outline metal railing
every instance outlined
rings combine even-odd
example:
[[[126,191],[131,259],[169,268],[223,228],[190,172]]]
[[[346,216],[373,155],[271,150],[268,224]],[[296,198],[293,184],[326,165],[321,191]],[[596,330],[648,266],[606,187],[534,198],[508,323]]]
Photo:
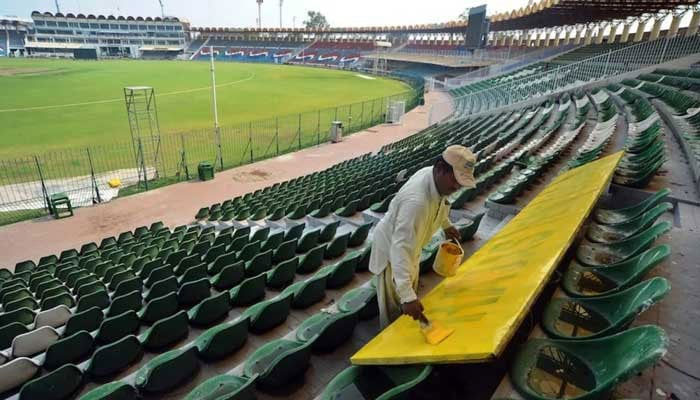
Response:
[[[700,36],[695,35],[686,37],[662,38],[631,45],[573,63],[561,65],[549,64],[545,66],[544,71],[518,78],[502,84],[453,98],[456,119],[473,113],[496,107],[505,106],[539,96],[544,96],[557,92],[572,90],[593,82],[687,56],[700,52]]]
[[[211,163],[218,171],[272,157],[327,142],[331,121],[342,121],[345,134],[354,133],[384,122],[388,105],[394,101],[405,101],[407,109],[415,107],[423,96],[423,86],[413,86],[410,90],[395,95],[334,107],[220,127],[219,135],[211,128],[139,138],[134,140],[116,141],[108,145],[63,149],[40,154],[34,154],[8,159],[0,159],[0,225],[48,214],[48,196],[61,192],[68,194],[74,207],[98,204],[118,196],[195,178],[198,164],[204,161]],[[121,182],[118,188],[113,188],[116,178]]]

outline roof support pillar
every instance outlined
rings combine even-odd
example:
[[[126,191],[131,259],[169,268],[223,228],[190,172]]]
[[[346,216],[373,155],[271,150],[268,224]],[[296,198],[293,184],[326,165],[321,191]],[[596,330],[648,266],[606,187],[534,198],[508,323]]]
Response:
[[[593,27],[596,25],[590,24],[586,27],[586,32],[584,42],[583,44],[585,45],[589,45],[592,43]]]
[[[568,45],[571,43],[576,31],[574,26],[570,26],[564,26],[565,34],[563,45]]]
[[[609,23],[605,21],[598,24],[598,30],[597,35],[595,39],[595,44],[602,44],[605,35],[605,31]]]
[[[606,41],[610,44],[614,43],[616,39],[616,35],[620,22],[618,21],[613,21],[610,25],[610,31],[608,37],[608,41]]]
[[[556,47],[560,45],[562,29],[561,27],[557,27],[554,29],[555,35],[555,37],[552,44],[553,47]]]
[[[576,32],[576,36],[574,40],[573,44],[577,46],[581,44],[584,33],[585,26],[583,25],[577,25],[575,29]]]
[[[638,19],[638,23],[637,30],[634,37],[634,42],[639,42],[642,40],[649,18],[641,17]]]
[[[519,45],[522,46],[527,46],[527,43],[529,35],[529,31],[527,30],[523,30],[520,32]]]
[[[664,16],[658,16],[654,18],[654,22],[649,40],[654,40],[659,38],[660,30],[661,30],[661,26],[666,17],[666,15],[662,15]]]
[[[621,43],[625,43],[628,42],[630,33],[631,23],[630,21],[626,21],[624,24],[622,33],[620,41]]]
[[[698,32],[698,28],[700,25],[700,10],[697,6],[693,8],[693,12],[692,17],[690,23],[686,32],[686,36],[692,36],[697,34]]]
[[[667,37],[672,38],[677,36],[679,29],[681,20],[685,14],[687,10],[685,9],[680,9],[673,12],[673,15],[670,27],[668,32]]]

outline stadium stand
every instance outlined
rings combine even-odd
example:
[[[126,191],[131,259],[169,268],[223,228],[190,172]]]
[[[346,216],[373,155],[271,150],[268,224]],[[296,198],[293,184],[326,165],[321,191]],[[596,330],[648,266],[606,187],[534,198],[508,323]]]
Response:
[[[457,398],[572,399],[608,398],[615,390],[653,366],[669,364],[670,335],[656,324],[678,315],[659,305],[682,296],[669,296],[672,285],[692,294],[696,287],[692,262],[670,247],[671,236],[686,238],[686,249],[696,244],[692,220],[697,214],[700,155],[700,73],[692,69],[659,69],[610,84],[597,69],[580,75],[548,75],[552,70],[624,49],[628,44],[591,44],[545,62],[536,63],[509,73],[451,90],[456,105],[454,115],[404,139],[322,170],[199,208],[191,224],[171,228],[158,221],[76,248],[17,263],[13,270],[0,268],[0,391],[2,396],[23,399],[108,399],[173,395],[192,400],[207,398],[254,398],[257,392],[280,394],[286,387],[301,397],[327,399],[354,398],[402,398],[428,390],[426,398],[441,398],[453,388],[471,384],[484,390]],[[442,281],[431,271],[444,235],[439,231],[421,251],[421,281],[468,301],[457,313],[469,323],[480,320],[479,307],[502,303],[501,295],[521,288],[518,281],[505,288],[502,282],[533,267],[522,256],[532,249],[552,268],[527,274],[534,287],[526,301],[513,303],[520,316],[496,322],[507,326],[509,343],[484,358],[498,366],[475,365],[436,368],[426,361],[401,366],[348,364],[339,349],[351,342],[353,352],[376,336],[376,281],[368,271],[373,228],[409,176],[433,162],[450,143],[468,146],[476,153],[475,186],[450,195],[451,217],[469,254],[460,279]],[[339,64],[372,48],[372,43],[316,42],[256,42],[209,39],[217,59],[274,62],[283,50],[311,63]],[[684,36],[663,49],[671,61],[696,52],[686,44],[698,39]],[[571,238],[557,243],[546,236],[555,226],[571,226]],[[303,377],[309,369],[326,373],[327,382],[311,382]],[[519,18],[531,20],[555,6],[549,3]],[[416,350],[379,342],[382,347],[410,355]],[[679,185],[689,198],[671,197],[670,185]],[[537,85],[554,77],[555,95]],[[670,166],[687,168],[694,183],[676,179],[684,172]],[[688,162],[679,162],[672,140],[676,139]],[[434,44],[424,48],[430,51],[453,51],[452,47]],[[501,25],[516,24],[509,15],[494,20]],[[210,49],[204,46],[194,57],[208,58]],[[440,378],[451,367],[458,375]],[[673,259],[674,269],[664,268],[665,261]],[[641,60],[627,59],[628,63],[646,66]],[[411,338],[420,338],[415,322]]]

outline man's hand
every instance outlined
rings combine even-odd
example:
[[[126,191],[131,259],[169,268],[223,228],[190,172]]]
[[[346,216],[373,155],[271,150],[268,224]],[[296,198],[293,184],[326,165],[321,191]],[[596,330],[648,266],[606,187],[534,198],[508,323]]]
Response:
[[[450,227],[444,229],[444,233],[447,239],[450,240],[454,240],[458,243],[462,242],[461,241],[461,236],[459,232],[454,226],[450,226]]]
[[[415,320],[419,320],[423,314],[423,306],[419,300],[415,300],[410,302],[401,304],[402,312],[410,316]]]

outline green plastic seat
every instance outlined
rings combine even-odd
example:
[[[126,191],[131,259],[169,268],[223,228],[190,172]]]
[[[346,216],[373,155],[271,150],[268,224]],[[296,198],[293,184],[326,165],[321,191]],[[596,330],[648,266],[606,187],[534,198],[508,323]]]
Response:
[[[217,375],[208,379],[199,385],[188,394],[184,399],[187,400],[253,400],[256,398],[253,390],[257,377],[246,378],[228,374],[226,375]]]
[[[135,385],[137,389],[146,393],[152,393],[165,392],[173,389],[188,381],[195,375],[199,368],[199,362],[197,358],[197,350],[195,346],[190,348],[181,350],[180,349],[167,352],[154,358],[137,371],[135,379]]]
[[[273,254],[272,249],[264,252],[259,253],[246,263],[245,268],[245,275],[249,277],[258,275],[265,272],[269,271],[272,266],[273,260]]]
[[[281,245],[284,240],[284,231],[280,231],[270,234],[268,237],[263,243],[261,247],[261,251],[275,250]]]
[[[181,276],[186,271],[190,268],[198,265],[202,262],[201,257],[197,254],[193,254],[183,258],[177,266],[173,270],[176,276]]]
[[[133,311],[126,311],[123,313],[109,318],[105,318],[101,324],[95,337],[96,340],[101,343],[111,343],[121,339],[126,336],[137,332],[140,326],[140,322],[137,313]]]
[[[211,293],[211,284],[208,278],[204,278],[183,284],[177,292],[178,303],[183,306],[189,306],[197,303],[209,297]]]
[[[281,294],[293,294],[292,307],[297,308],[306,308],[322,300],[325,295],[327,276],[324,274],[316,274],[302,281],[297,282],[287,287]]]
[[[314,218],[324,218],[330,215],[333,210],[334,209],[332,204],[328,203],[323,203],[319,208],[309,213],[310,216]]]
[[[611,225],[598,224],[594,222],[589,227],[587,231],[587,237],[590,241],[598,243],[609,243],[626,239],[651,227],[658,218],[664,213],[674,208],[670,203],[664,202],[657,205],[648,211],[623,223]]]
[[[257,276],[245,279],[242,283],[229,290],[230,301],[232,306],[244,306],[249,305],[264,297],[265,293],[266,274],[261,274]]]
[[[229,293],[225,291],[210,297],[202,301],[190,310],[187,313],[191,324],[197,326],[208,326],[222,319],[227,315],[231,308]]]
[[[326,243],[334,238],[338,228],[340,225],[341,221],[334,221],[324,226],[320,233],[318,240],[319,243]]]
[[[463,224],[455,225],[455,228],[457,228],[460,234],[460,241],[465,242],[471,240],[476,232],[485,213],[480,213],[475,216],[471,221],[471,222]]]
[[[105,309],[110,305],[110,301],[109,297],[105,291],[96,291],[96,292],[80,297],[77,303],[77,307],[76,311],[79,312],[86,310],[92,307],[97,307],[101,309]]]
[[[351,233],[346,233],[335,238],[328,244],[324,253],[324,259],[331,259],[336,258],[340,256],[347,250],[350,237]]]
[[[174,314],[178,309],[179,305],[176,293],[171,292],[163,296],[155,298],[147,302],[145,306],[137,313],[140,320],[146,323],[152,323]]]
[[[357,247],[363,244],[367,238],[371,227],[374,223],[370,222],[360,226],[356,230],[352,232],[351,236],[349,237],[347,247]]]
[[[113,296],[120,296],[129,293],[133,291],[138,291],[139,293],[143,291],[143,283],[141,279],[132,275],[132,277],[123,280],[118,284],[114,290]],[[127,270],[126,274],[130,273]]]
[[[291,239],[281,243],[279,247],[274,251],[272,258],[272,262],[276,264],[290,259],[294,257],[296,253],[297,245],[297,239]]]
[[[0,348],[5,349],[10,347],[14,338],[19,335],[29,332],[29,328],[25,325],[18,322],[13,322],[0,327]]]
[[[206,264],[200,262],[200,264],[189,268],[178,280],[181,286],[187,283],[196,281],[208,277],[206,269]]]
[[[49,370],[55,369],[65,364],[80,362],[92,353],[94,342],[93,337],[86,331],[80,331],[71,335],[65,336],[52,344],[46,350],[43,367]]]
[[[147,278],[144,282],[145,286],[149,288],[156,282],[160,281],[169,277],[175,277],[172,267],[169,265],[165,265],[155,269],[149,274]]]
[[[95,278],[91,276],[83,279],[76,284],[76,295],[79,300],[83,297],[96,292],[100,291],[107,292],[107,289],[101,281],[95,279]]]
[[[344,294],[338,302],[338,310],[345,312],[357,312],[360,319],[365,320],[373,318],[378,314],[378,308],[376,290],[374,287],[367,287],[363,286],[351,290]]]
[[[245,276],[245,264],[242,260],[241,261],[225,266],[214,276],[210,279],[212,284],[217,290],[227,290],[242,282]]]
[[[79,400],[131,400],[137,398],[136,388],[122,381],[115,381],[99,386],[80,397]]]
[[[360,204],[360,199],[350,200],[344,207],[338,208],[335,212],[335,214],[341,217],[350,217],[356,213]]]
[[[359,312],[341,312],[335,313],[319,312],[303,321],[301,325],[297,328],[296,339],[302,342],[313,340],[312,348],[317,351],[331,351],[339,346],[351,337],[359,319]]]
[[[79,331],[84,330],[90,332],[98,329],[104,319],[104,314],[99,307],[93,307],[86,310],[73,314],[68,320],[65,325],[64,335],[70,335]]]
[[[261,301],[247,308],[240,316],[247,317],[250,321],[249,330],[254,333],[263,333],[284,322],[290,313],[293,296],[292,293],[284,293],[284,292],[268,300]]]
[[[236,261],[236,251],[230,251],[227,253],[225,253],[219,256],[211,263],[209,265],[207,270],[209,275],[216,275],[226,266],[234,264]]]
[[[582,264],[591,267],[597,267],[609,264],[619,263],[637,255],[650,247],[654,241],[671,229],[671,223],[667,222],[661,222],[635,235],[623,240],[607,244],[584,243],[579,246],[576,252],[576,259]]]
[[[659,327],[647,325],[633,328],[617,334],[601,338],[576,341],[566,340],[532,339],[525,343],[515,356],[510,369],[510,379],[516,390],[527,399],[546,400],[564,398],[575,400],[606,398],[615,386],[654,364],[666,351],[668,340],[663,330]]]
[[[593,216],[597,222],[605,224],[616,224],[624,222],[636,217],[649,210],[664,200],[671,192],[669,189],[662,189],[638,204],[629,207],[617,209],[598,209],[594,211]]]
[[[296,253],[304,253],[310,250],[314,247],[318,245],[321,231],[321,229],[315,229],[305,233],[298,241],[296,248]]]
[[[272,388],[277,388],[285,385],[302,375],[305,371],[309,364],[311,353],[310,349],[311,341],[304,343],[297,341],[282,339],[278,339],[269,342],[259,348],[247,358],[243,368],[244,372],[244,376],[250,379],[258,375],[257,384],[263,387]]]
[[[161,297],[172,292],[173,293],[177,293],[179,284],[177,278],[171,276],[162,280],[155,282],[145,295],[144,300],[148,302],[158,297]]]
[[[142,299],[140,291],[133,291],[127,294],[117,297],[113,299],[110,306],[107,311],[107,317],[118,315],[130,310],[137,311],[141,309],[142,305]]]
[[[135,335],[127,335],[119,340],[107,345],[98,348],[94,353],[88,364],[86,371],[91,377],[100,378],[110,376],[115,374],[125,369],[140,359],[143,353],[143,349],[140,342]]]
[[[26,260],[21,262],[20,262],[15,265],[14,274],[17,275],[18,273],[29,272],[33,271],[36,267],[36,264],[31,260]]]
[[[610,295],[591,298],[555,298],[547,306],[543,315],[542,323],[543,327],[549,336],[558,339],[576,339],[602,337],[618,332],[628,326],[636,316],[661,299],[670,291],[670,284],[663,278],[657,277]]]
[[[339,400],[347,398],[357,398],[383,400],[411,398],[409,391],[428,378],[432,371],[432,365],[407,365],[405,366],[351,366],[342,371],[329,382],[320,396],[320,400]]]
[[[198,350],[199,357],[209,361],[221,359],[230,355],[243,346],[247,339],[249,323],[249,318],[236,318],[235,320],[219,324],[205,331],[199,335],[195,341],[195,345]]]
[[[382,200],[370,206],[370,211],[371,211],[378,213],[386,213],[388,210],[389,206],[395,195],[391,195],[387,196]]]
[[[299,257],[295,257],[291,259],[280,263],[271,270],[267,272],[267,286],[273,288],[281,288],[287,285],[293,281],[299,264]]]
[[[299,265],[297,271],[299,273],[310,273],[315,271],[322,265],[324,257],[326,250],[326,245],[323,244],[316,247],[306,254],[302,256],[299,260]]]
[[[83,380],[83,375],[81,370],[73,364],[67,364],[49,373],[34,379],[26,383],[19,392],[19,400],[63,400],[69,398],[81,387]]]
[[[575,261],[570,264],[562,281],[562,287],[567,294],[574,297],[586,297],[607,295],[629,287],[637,283],[651,270],[670,256],[670,247],[664,244],[650,249],[636,256],[621,263],[592,268],[584,266]]]
[[[295,225],[288,229],[284,235],[284,241],[294,240],[298,240],[302,235],[306,227],[306,223],[302,223]]]
[[[332,289],[341,287],[346,285],[353,279],[359,259],[361,258],[361,254],[352,254],[352,255],[343,259],[343,260],[331,265],[322,268],[316,273],[325,275],[327,279],[326,283],[326,287]]]
[[[70,294],[64,292],[59,294],[51,296],[46,296],[41,302],[40,308],[43,310],[48,310],[55,307],[60,305],[64,305],[70,308],[74,306],[75,302],[73,298]]]
[[[226,253],[227,249],[227,244],[217,244],[219,245],[214,245],[207,250],[202,259],[202,261],[208,264],[213,262],[220,256]]]
[[[156,350],[171,346],[187,336],[189,332],[188,318],[187,313],[183,310],[171,316],[155,322],[152,326],[141,335],[139,339],[145,349],[152,350]]]

